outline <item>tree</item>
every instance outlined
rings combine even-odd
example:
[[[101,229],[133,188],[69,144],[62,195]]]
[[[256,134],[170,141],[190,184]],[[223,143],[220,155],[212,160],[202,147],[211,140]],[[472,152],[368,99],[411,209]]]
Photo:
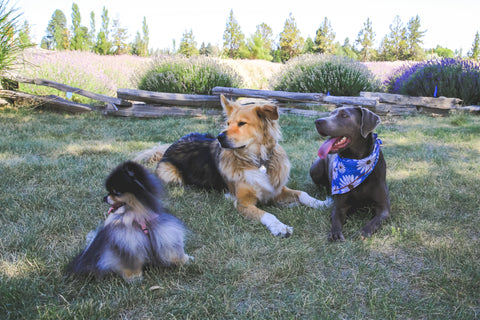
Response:
[[[414,18],[410,19],[407,25],[407,37],[406,42],[407,40],[408,53],[407,58],[410,60],[423,60],[425,54],[419,44],[423,44],[422,39],[427,31],[420,31],[420,19],[418,15]]]
[[[299,55],[302,52],[304,40],[301,36],[292,13],[290,13],[289,17],[286,21],[284,26],[284,30],[280,33],[279,44],[279,53],[281,61],[284,62]]]
[[[199,52],[197,48],[197,44],[192,30],[188,31],[185,31],[181,40],[180,45],[179,52],[187,57],[196,56],[200,53]]]
[[[271,61],[273,58],[271,54],[272,50],[273,42],[272,38],[273,34],[272,30],[267,24],[263,23],[256,26],[256,31],[250,38],[247,43],[247,58],[254,59],[259,59]]]
[[[90,51],[94,52],[95,50],[95,45],[96,41],[95,36],[96,31],[95,16],[94,12],[92,11],[90,14],[90,28],[89,35]]]
[[[341,47],[339,43],[338,44],[337,42],[335,55],[340,56],[344,56],[352,59],[356,59],[359,57],[358,56],[350,42],[349,37],[345,38],[344,43]]]
[[[141,56],[148,56],[149,52],[148,48],[149,46],[149,28],[146,19],[145,15],[143,18],[142,25],[143,40],[142,38],[143,43],[143,47],[141,51]]]
[[[74,2],[72,5],[72,27],[71,29],[72,33],[72,37],[70,43],[70,48],[73,50],[87,50],[89,46],[88,33],[88,29],[81,25],[81,16],[78,5]]]
[[[472,48],[468,55],[471,59],[478,60],[479,60],[480,54],[480,39],[479,32],[477,31],[475,36],[474,41],[472,45]]]
[[[25,20],[23,25],[19,31],[18,33],[18,37],[20,42],[23,47],[28,47],[35,46],[35,45],[32,40],[31,35],[31,29],[29,24],[28,21]]]
[[[63,50],[68,49],[69,45],[65,44],[69,42],[69,34],[68,30],[66,26],[66,18],[63,12],[57,9],[53,13],[52,17],[47,26],[46,35],[42,39],[42,43],[41,47],[45,49],[54,49]]]
[[[433,53],[443,58],[454,58],[455,56],[454,52],[450,49],[441,47],[442,46],[437,45],[437,46],[433,51]]]
[[[310,36],[305,40],[304,45],[302,50],[302,54],[310,54],[315,53],[315,44],[311,37]]]
[[[112,31],[113,31],[112,38],[112,49],[114,54],[119,55],[128,53],[130,50],[129,46],[126,41],[127,41],[128,37],[128,32],[126,28],[121,27],[120,23],[118,18],[113,20],[113,24]]]
[[[333,31],[329,21],[326,16],[323,23],[316,32],[315,43],[315,52],[327,54],[333,54],[335,49],[334,41],[335,37],[335,33]]]
[[[374,52],[373,46],[375,39],[375,33],[372,27],[372,23],[368,17],[366,22],[365,22],[363,27],[358,34],[355,44],[359,47],[358,52],[359,50],[359,56],[362,61],[368,61],[373,60]]]
[[[225,55],[231,58],[236,58],[240,57],[240,51],[241,47],[244,43],[244,39],[245,37],[241,30],[240,26],[233,16],[233,10],[231,10],[227,21],[226,28],[223,35]]]
[[[397,15],[394,19],[393,23],[389,26],[390,33],[383,38],[380,47],[380,58],[385,61],[404,60],[408,57],[407,30],[403,25],[399,16]]]
[[[95,51],[100,54],[105,55],[110,54],[112,44],[111,43],[109,39],[109,23],[110,21],[108,15],[108,11],[104,6],[103,9],[101,18],[102,22],[100,30],[97,39],[96,47]]]

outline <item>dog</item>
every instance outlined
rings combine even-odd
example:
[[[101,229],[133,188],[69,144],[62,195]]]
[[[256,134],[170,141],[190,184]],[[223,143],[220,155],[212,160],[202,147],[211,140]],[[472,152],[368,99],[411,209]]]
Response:
[[[386,163],[380,147],[382,141],[372,132],[380,122],[380,118],[374,113],[367,109],[359,107],[344,107],[333,110],[328,117],[315,120],[316,131],[322,136],[330,136],[328,140],[324,142],[318,151],[318,157],[310,168],[310,176],[316,185],[326,187],[333,195],[334,206],[331,218],[331,230],[327,237],[329,241],[345,241],[342,229],[347,215],[353,210],[363,206],[373,206],[375,210],[375,216],[361,230],[361,237],[369,237],[377,230],[383,221],[390,216],[390,204],[389,193],[386,181]]]
[[[161,145],[142,153],[135,159],[139,161],[149,159],[160,159],[156,169],[157,175],[166,183],[176,183],[210,189],[226,191],[231,196],[238,211],[246,218],[259,221],[268,228],[273,235],[287,237],[292,234],[293,228],[281,222],[276,216],[257,207],[258,203],[272,202],[289,204],[300,203],[313,208],[327,207],[331,202],[318,200],[301,191],[293,190],[286,187],[291,166],[285,151],[280,145],[281,134],[278,122],[279,116],[278,107],[269,103],[242,104],[230,100],[221,95],[220,100],[227,120],[224,130],[216,137],[208,134],[192,133],[181,138],[169,146]]]
[[[131,161],[127,161],[118,166],[107,178],[105,184],[108,194],[104,197],[104,201],[111,205],[108,216],[102,226],[88,234],[92,239],[85,249],[77,256],[73,260],[67,268],[67,273],[71,275],[92,275],[102,277],[111,273],[118,273],[126,282],[140,281],[143,277],[143,268],[147,265],[155,267],[164,266],[183,265],[191,259],[184,251],[184,241],[186,233],[186,228],[180,220],[166,212],[159,199],[163,190],[161,182],[155,175],[139,164]]]

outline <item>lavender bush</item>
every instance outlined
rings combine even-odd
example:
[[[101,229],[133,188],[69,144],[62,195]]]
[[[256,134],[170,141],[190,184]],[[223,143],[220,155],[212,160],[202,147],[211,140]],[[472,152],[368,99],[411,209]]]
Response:
[[[358,96],[361,91],[381,91],[381,82],[366,66],[359,62],[345,57],[332,56],[328,55],[303,55],[288,61],[283,69],[275,77],[273,86],[275,90],[289,91],[292,92],[328,93],[339,96]]]
[[[119,56],[103,56],[88,52],[74,51],[51,51],[34,49],[36,50],[25,50],[23,54],[23,58],[26,63],[23,68],[16,71],[27,77],[46,79],[101,94],[112,96],[116,96],[116,92],[117,88],[132,88],[137,86],[136,79],[136,74],[142,72],[148,65],[149,59],[136,56],[123,55]],[[54,94],[65,98],[65,93],[51,88],[40,86],[21,84],[20,90],[34,94],[43,95]],[[81,96],[73,95],[73,101],[88,103],[88,99]]]
[[[241,77],[236,73],[234,69],[225,64],[221,63],[219,59],[203,57],[186,58],[178,57],[157,57],[152,63],[150,67],[139,80],[139,89],[151,91],[192,94],[210,94],[212,90],[215,86],[231,87],[240,87],[243,81]]]
[[[480,63],[475,61],[449,58],[425,61],[412,65],[407,65],[399,69],[392,78],[388,85],[388,91],[392,93],[397,93],[415,96],[420,96],[435,97],[442,96],[462,99],[465,105],[476,104],[480,104]]]

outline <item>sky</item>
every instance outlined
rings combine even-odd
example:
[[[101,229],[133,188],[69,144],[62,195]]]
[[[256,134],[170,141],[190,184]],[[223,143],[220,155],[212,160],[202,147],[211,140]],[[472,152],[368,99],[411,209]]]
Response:
[[[405,26],[412,17],[420,16],[421,30],[425,31],[422,48],[434,48],[438,45],[454,50],[461,50],[464,56],[470,51],[477,31],[480,31],[480,0],[405,0],[401,1],[381,0],[332,0],[328,1],[318,0],[239,0],[235,1],[203,0],[102,0],[9,0],[9,5],[18,9],[22,13],[21,20],[27,20],[32,29],[32,35],[35,42],[39,44],[45,33],[47,25],[56,9],[62,10],[67,19],[67,26],[71,26],[72,3],[77,3],[81,14],[81,24],[90,30],[90,12],[94,12],[96,19],[96,33],[99,31],[103,6],[107,9],[111,28],[113,19],[118,19],[122,28],[128,29],[129,41],[133,41],[137,31],[142,32],[142,21],[145,16],[149,29],[150,49],[172,49],[175,40],[177,50],[184,32],[192,30],[198,48],[203,43],[223,47],[223,34],[231,10],[243,33],[248,39],[255,31],[258,24],[265,23],[271,27],[276,41],[282,31],[290,13],[294,17],[302,36],[314,39],[316,31],[327,17],[336,36],[334,41],[343,44],[346,37],[353,43],[369,17],[375,34],[377,49],[382,38],[390,32],[389,28],[397,14]]]

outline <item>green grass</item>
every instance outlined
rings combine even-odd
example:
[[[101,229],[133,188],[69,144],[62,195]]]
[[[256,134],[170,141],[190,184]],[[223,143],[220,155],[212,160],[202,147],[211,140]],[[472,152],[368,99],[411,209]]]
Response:
[[[108,208],[102,201],[104,179],[116,165],[158,142],[170,142],[191,131],[218,133],[222,118],[169,118],[152,120],[103,117],[97,114],[69,115],[27,110],[3,109],[0,113],[0,191],[0,319],[119,319],[375,319],[474,319],[480,317],[480,226],[478,182],[480,178],[480,118],[460,115],[444,118],[414,117],[384,121],[377,130],[384,143],[383,151],[388,165],[388,177],[392,206],[392,216],[373,237],[364,241],[349,238],[367,222],[370,213],[365,211],[348,218],[344,231],[347,241],[339,244],[327,243],[330,210],[317,210],[301,207],[285,208],[266,205],[262,206],[295,229],[289,239],[274,238],[264,226],[242,218],[221,194],[188,188],[168,187],[170,211],[184,221],[191,230],[185,250],[196,258],[194,263],[182,268],[147,270],[143,283],[128,285],[116,276],[99,281],[71,280],[64,277],[62,269],[83,246],[86,234],[103,219]],[[320,198],[326,197],[324,191],[316,188],[307,174],[321,140],[314,130],[313,119],[285,115],[280,119],[284,138],[283,144],[293,162],[289,186],[302,189]]]

